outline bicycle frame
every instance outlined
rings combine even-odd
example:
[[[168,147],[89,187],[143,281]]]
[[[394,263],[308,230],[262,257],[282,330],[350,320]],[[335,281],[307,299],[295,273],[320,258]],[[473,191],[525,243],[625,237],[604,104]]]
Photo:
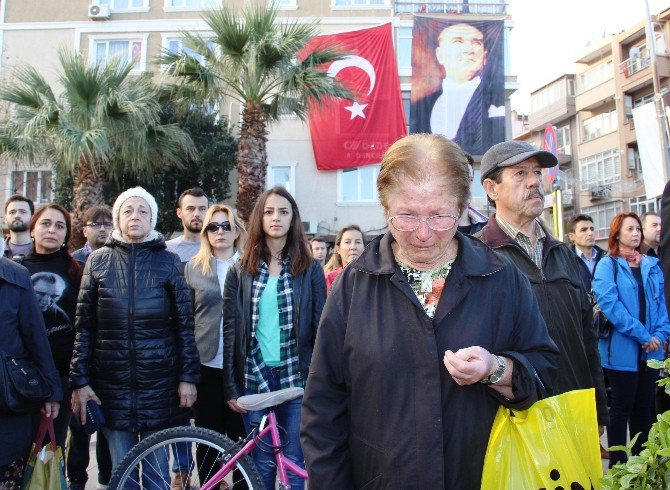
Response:
[[[237,461],[243,456],[251,453],[256,446],[255,438],[252,437],[243,448],[233,455],[230,460],[225,463],[220,470],[201,486],[201,490],[214,490],[219,483],[232,471]],[[289,471],[306,480],[307,478],[307,472],[284,456],[283,452],[276,452],[275,458],[280,481],[285,488],[290,489],[290,484],[287,477]],[[273,446],[280,447],[281,443],[275,412],[271,410],[266,416],[269,423],[265,428],[261,421],[260,432],[256,437],[262,438],[270,433]]]

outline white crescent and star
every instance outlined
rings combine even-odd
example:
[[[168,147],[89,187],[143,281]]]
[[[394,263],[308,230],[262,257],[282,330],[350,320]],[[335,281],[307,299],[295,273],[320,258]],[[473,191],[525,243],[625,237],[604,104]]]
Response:
[[[369,89],[366,95],[370,94],[374,88],[376,81],[376,74],[373,65],[366,59],[362,57],[353,55],[349,55],[340,60],[333,62],[328,69],[328,76],[334,77],[343,69],[349,67],[353,67],[361,69],[368,75],[370,83],[369,85]],[[351,113],[350,120],[352,120],[356,117],[366,118],[366,117],[363,111],[369,104],[359,104],[357,100],[354,100],[353,105],[343,107]]]

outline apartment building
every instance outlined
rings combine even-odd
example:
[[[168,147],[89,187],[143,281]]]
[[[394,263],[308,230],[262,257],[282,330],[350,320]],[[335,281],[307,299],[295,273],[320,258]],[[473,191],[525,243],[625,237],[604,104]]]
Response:
[[[602,39],[589,46],[575,62],[575,74],[562,76],[531,93],[531,112],[529,116],[529,130],[541,132],[548,123],[554,125],[558,139],[560,170],[559,182],[564,192],[564,217],[566,221],[572,214],[584,213],[594,217],[597,239],[602,244],[607,237],[611,220],[618,212],[631,211],[640,214],[658,209],[660,196],[646,194],[633,116],[633,109],[654,102],[653,76],[650,50],[645,33],[646,22],[641,21],[612,37]],[[670,10],[665,10],[652,20],[656,47],[656,68],[662,93],[667,92],[670,74],[670,65],[667,47],[670,31]],[[667,180],[668,176],[658,177]]]
[[[24,63],[36,66],[50,80],[55,81],[57,48],[69,46],[86,53],[92,61],[103,61],[119,54],[135,64],[135,74],[151,71],[160,76],[160,68],[153,61],[161,49],[180,49],[182,31],[207,31],[201,15],[205,9],[222,3],[234,9],[241,7],[245,0],[102,0],[4,0],[0,5],[0,68],[3,80],[11,79],[13,68]],[[307,233],[332,236],[344,225],[357,222],[369,235],[385,231],[387,225],[378,202],[375,182],[379,165],[334,171],[317,171],[308,126],[297,119],[285,115],[280,122],[272,125],[268,137],[268,167],[267,185],[284,185],[297,199]],[[392,23],[403,101],[408,122],[411,90],[412,31],[414,14],[469,20],[505,20],[505,55],[507,59],[507,36],[511,23],[503,0],[405,1],[379,0],[280,0],[281,15],[292,18],[319,19],[321,33],[335,33]],[[47,162],[38,167],[28,167],[25,163],[5,160],[0,168],[0,201],[15,191],[25,194],[39,203],[51,200],[54,175]],[[505,101],[509,115],[509,95],[516,90],[516,78],[508,73],[509,64],[505,58]],[[222,108],[233,124],[239,123],[240,106],[234,102]],[[483,188],[475,188],[475,206],[485,211],[486,201]],[[508,135],[512,134],[508,118]]]

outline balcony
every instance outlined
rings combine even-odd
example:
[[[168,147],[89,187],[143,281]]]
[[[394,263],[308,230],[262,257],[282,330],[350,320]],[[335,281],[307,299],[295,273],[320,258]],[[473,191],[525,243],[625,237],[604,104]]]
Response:
[[[612,198],[612,184],[606,184],[604,185],[598,185],[590,187],[590,200],[594,201]]]
[[[624,78],[628,78],[637,72],[650,65],[651,59],[649,55],[642,52],[640,55],[633,58],[629,58],[621,63],[620,62],[619,68]]]
[[[407,13],[417,14],[426,13],[457,14],[496,15],[506,14],[506,3],[497,0],[491,1],[484,1],[474,2],[466,0],[456,1],[447,1],[425,0],[423,1],[412,0],[408,1],[394,1],[394,13],[398,14]]]
[[[575,111],[592,110],[604,104],[609,103],[614,100],[614,96],[616,92],[615,79],[612,77],[596,85],[587,87],[575,96]]]

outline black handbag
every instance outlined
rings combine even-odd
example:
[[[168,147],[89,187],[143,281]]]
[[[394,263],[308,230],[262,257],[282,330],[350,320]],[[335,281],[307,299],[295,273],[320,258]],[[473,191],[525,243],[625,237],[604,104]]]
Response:
[[[53,393],[51,389],[35,364],[31,359],[23,357],[12,357],[3,352],[1,354],[0,379],[0,412],[7,414],[17,414],[26,413],[38,409]]]

